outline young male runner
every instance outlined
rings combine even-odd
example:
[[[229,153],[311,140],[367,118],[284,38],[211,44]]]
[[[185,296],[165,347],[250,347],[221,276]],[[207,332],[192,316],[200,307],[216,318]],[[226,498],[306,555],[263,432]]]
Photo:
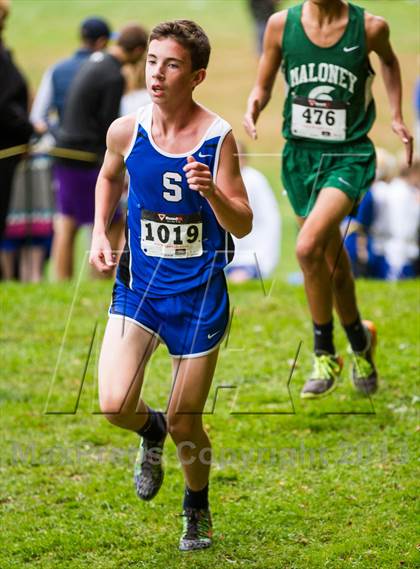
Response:
[[[375,154],[373,145],[367,136],[375,118],[375,108],[370,89],[374,74],[367,57],[372,50],[379,55],[381,69],[391,108],[393,129],[406,145],[407,162],[412,163],[412,138],[403,121],[401,107],[402,89],[399,63],[389,41],[389,26],[382,18],[368,14],[361,8],[341,0],[308,0],[302,4],[275,14],[269,20],[255,86],[250,94],[244,125],[249,135],[255,140],[257,119],[269,100],[277,72],[281,63],[287,85],[287,94],[284,109],[283,134],[287,141],[283,153],[283,183],[301,227],[298,238],[296,252],[304,277],[305,289],[314,327],[314,368],[301,393],[302,398],[318,398],[334,390],[342,368],[342,359],[336,354],[333,339],[333,303],[348,337],[352,359],[352,379],[356,388],[367,395],[377,390],[377,373],[373,358],[377,332],[372,322],[361,322],[356,302],[353,277],[347,255],[342,247],[339,224],[360,200],[375,177]]]
[[[121,193],[125,166],[130,176],[127,224],[127,243],[118,268],[99,365],[99,392],[101,409],[111,423],[138,433],[142,438],[142,445],[135,466],[135,483],[138,496],[144,500],[153,499],[162,484],[163,472],[159,458],[168,431],[177,446],[186,482],[183,506],[185,524],[180,543],[180,550],[200,549],[211,545],[211,521],[208,502],[210,443],[202,423],[202,413],[215,369],[219,346],[228,325],[229,305],[223,269],[229,260],[228,251],[232,249],[229,232],[240,238],[251,230],[252,215],[240,174],[236,144],[229,125],[222,119],[193,100],[192,91],[205,79],[211,46],[203,30],[192,21],[180,20],[159,25],[151,32],[146,65],[146,80],[152,103],[131,115],[116,120],[109,128],[105,160],[98,179],[96,194],[96,210],[90,261],[102,272],[110,271],[115,264],[106,231]],[[173,360],[173,385],[166,416],[149,408],[140,397],[145,366],[160,341],[166,344]]]

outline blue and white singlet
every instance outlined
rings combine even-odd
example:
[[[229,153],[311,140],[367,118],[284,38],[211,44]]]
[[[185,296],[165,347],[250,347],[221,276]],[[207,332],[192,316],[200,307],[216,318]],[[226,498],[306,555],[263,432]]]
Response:
[[[132,143],[125,159],[129,180],[128,206],[126,230],[126,243],[117,272],[117,281],[141,294],[145,293],[150,297],[159,297],[177,294],[201,285],[223,270],[233,256],[234,246],[230,235],[219,224],[208,202],[196,191],[190,190],[183,167],[187,164],[187,157],[191,155],[199,162],[207,164],[216,182],[221,147],[226,136],[231,130],[230,124],[217,116],[195,148],[181,154],[171,154],[159,148],[153,140],[151,133],[153,103],[138,109]]]

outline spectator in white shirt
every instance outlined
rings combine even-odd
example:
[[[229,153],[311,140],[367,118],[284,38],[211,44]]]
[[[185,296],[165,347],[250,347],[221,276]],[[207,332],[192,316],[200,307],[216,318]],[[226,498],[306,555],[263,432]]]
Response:
[[[411,168],[404,167],[399,176],[392,181],[388,188],[388,198],[390,229],[390,234],[385,246],[385,257],[389,267],[388,280],[415,277],[415,264],[419,255],[419,245],[418,241],[420,226],[420,161],[416,161]]]
[[[229,279],[233,282],[242,282],[250,279],[261,278],[268,278],[273,272],[277,265],[279,260],[281,236],[281,219],[276,199],[272,189],[266,177],[259,171],[247,165],[246,149],[243,144],[238,143],[238,150],[242,176],[248,195],[250,204],[253,211],[253,229],[247,236],[241,239],[233,238],[235,246],[235,253],[233,261],[229,264],[226,270]]]

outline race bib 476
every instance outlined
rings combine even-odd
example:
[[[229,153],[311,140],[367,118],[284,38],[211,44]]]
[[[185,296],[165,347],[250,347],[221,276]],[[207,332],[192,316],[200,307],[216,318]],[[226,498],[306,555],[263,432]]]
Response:
[[[337,101],[320,101],[303,97],[296,97],[292,102],[292,134],[296,136],[319,140],[342,141],[346,140],[346,107],[345,103]]]

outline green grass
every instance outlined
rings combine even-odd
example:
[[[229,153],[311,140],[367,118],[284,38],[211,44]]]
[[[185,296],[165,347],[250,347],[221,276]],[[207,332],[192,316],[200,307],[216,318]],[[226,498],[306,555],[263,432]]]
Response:
[[[192,567],[312,568],[367,568],[416,567],[416,531],[415,502],[417,487],[416,403],[419,320],[413,317],[419,307],[418,285],[412,281],[395,285],[361,282],[359,288],[362,312],[378,323],[380,340],[378,358],[382,387],[372,402],[354,392],[347,377],[333,395],[317,403],[301,403],[298,394],[310,365],[310,331],[302,288],[275,283],[265,298],[258,283],[232,288],[231,297],[235,315],[228,345],[223,348],[206,411],[206,423],[214,446],[215,462],[211,482],[211,501],[214,514],[215,545],[212,551],[182,555],[176,549],[181,521],[179,517],[183,484],[172,442],[166,448],[167,473],[163,488],[152,504],[139,503],[134,494],[131,473],[137,438],[130,433],[111,427],[97,412],[95,366],[98,342],[94,343],[77,414],[74,410],[95,323],[102,334],[111,284],[82,282],[79,289],[71,285],[3,285],[1,414],[3,437],[1,457],[1,499],[3,544],[0,553],[0,567],[10,568],[26,566],[48,568]],[[144,394],[150,404],[164,409],[170,386],[170,365],[165,348],[159,348],[148,372]],[[291,402],[287,388],[291,361],[301,340],[303,344],[291,385]],[[229,385],[232,389],[219,389],[215,411],[211,413],[216,388]],[[344,354],[345,342],[341,330],[338,334],[338,346]],[[65,329],[67,334],[58,366],[57,360]]]

